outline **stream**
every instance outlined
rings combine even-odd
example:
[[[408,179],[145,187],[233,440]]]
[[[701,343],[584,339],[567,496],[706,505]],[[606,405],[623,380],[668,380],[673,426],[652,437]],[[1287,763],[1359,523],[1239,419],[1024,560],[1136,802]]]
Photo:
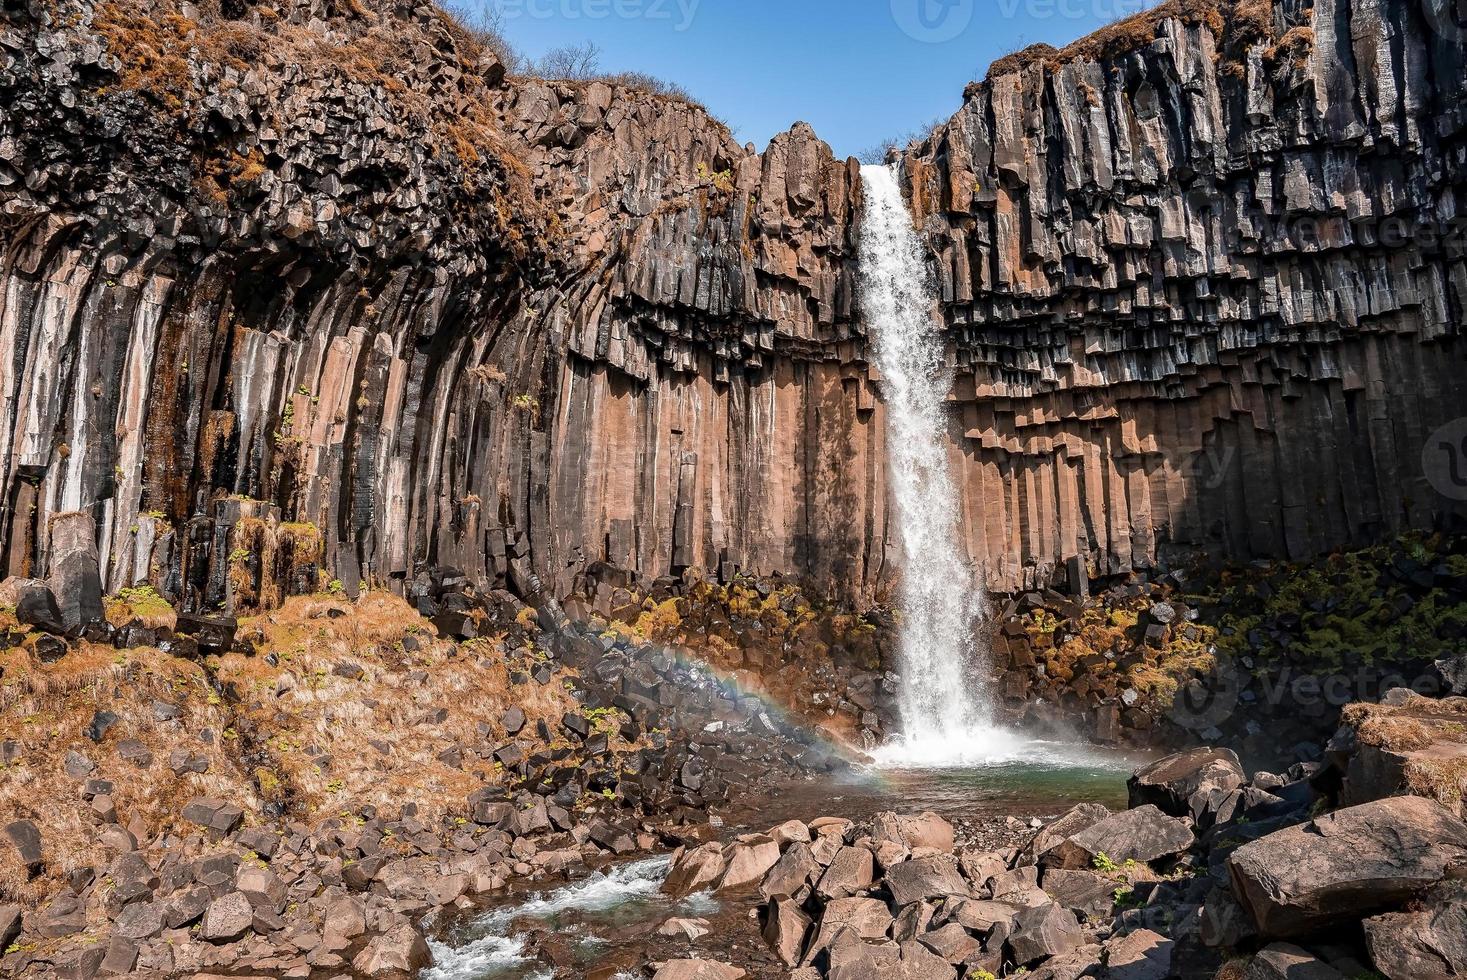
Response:
[[[746,966],[764,954],[748,896],[696,894],[677,901],[659,892],[669,859],[666,855],[630,860],[572,882],[513,892],[491,906],[449,925],[432,944],[436,965],[422,974],[422,980],[545,980],[555,977],[584,976],[593,968],[608,970],[603,977],[641,977],[636,968],[646,958],[686,956],[691,949],[718,959],[743,950],[737,961]],[[810,780],[773,788],[766,797],[725,814],[725,836],[764,830],[785,820],[835,815],[861,821],[887,809],[912,814],[931,809],[957,824],[960,836],[1011,816],[1023,821],[1055,817],[1075,804],[1090,801],[1123,808],[1126,778],[1142,758],[1061,743],[1029,742],[1023,752],[979,766],[909,769],[871,767],[838,779]],[[658,936],[657,928],[671,917],[707,919],[710,935],[690,944],[685,938]],[[784,976],[782,967],[766,975]]]

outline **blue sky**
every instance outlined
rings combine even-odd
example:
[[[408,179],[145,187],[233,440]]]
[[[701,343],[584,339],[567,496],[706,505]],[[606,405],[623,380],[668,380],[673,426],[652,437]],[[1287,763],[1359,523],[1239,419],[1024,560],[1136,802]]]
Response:
[[[532,58],[556,46],[592,41],[602,49],[602,69],[644,71],[679,83],[734,128],[739,139],[759,147],[798,120],[806,120],[843,157],[957,110],[966,83],[985,74],[989,62],[1024,45],[1043,41],[1059,46],[1149,4],[1142,0],[467,0],[464,5],[498,7],[508,41]]]

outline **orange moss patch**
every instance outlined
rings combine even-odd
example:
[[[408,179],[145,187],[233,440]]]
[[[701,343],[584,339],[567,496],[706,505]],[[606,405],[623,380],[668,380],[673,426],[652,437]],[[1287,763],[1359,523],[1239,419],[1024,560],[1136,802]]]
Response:
[[[488,782],[503,782],[504,774],[491,759],[478,759],[465,750],[461,768],[438,758],[445,750],[493,747],[508,739],[498,720],[511,704],[519,705],[531,725],[542,719],[558,730],[561,715],[579,708],[561,683],[510,685],[502,644],[485,638],[460,645],[434,637],[431,628],[402,598],[372,591],[355,604],[327,596],[290,598],[280,610],[241,621],[263,652],[273,653],[278,663],[231,653],[217,660],[217,679],[236,701],[240,729],[259,762],[255,774],[263,794],[301,814],[322,815],[370,804],[386,809],[410,799],[419,804],[420,818],[464,814],[468,794]],[[331,619],[332,609],[347,615]],[[614,747],[629,748],[613,738]]]
[[[119,822],[147,834],[177,826],[182,805],[193,796],[210,795],[229,799],[247,808],[258,802],[221,734],[228,728],[228,711],[212,690],[202,666],[150,649],[125,651],[83,643],[55,664],[40,665],[27,647],[0,653],[0,740],[13,740],[21,746],[20,758],[4,770],[0,783],[0,823],[30,818],[42,832],[45,861],[44,873],[33,882],[16,866],[10,848],[0,848],[0,900],[30,902],[59,888],[68,871],[105,862],[93,843],[98,830],[87,803],[80,798],[81,783],[65,773],[65,757],[70,750],[86,755],[97,767],[96,777],[112,780]],[[208,773],[175,775],[167,764],[172,750],[184,749],[209,759]],[[145,769],[118,757],[117,744],[124,739],[136,739],[154,756]],[[118,716],[99,744],[93,744],[84,733],[99,710]],[[172,706],[180,715],[178,721],[158,721],[154,702]],[[199,737],[206,729],[216,734],[211,743]]]
[[[1232,60],[1239,61],[1250,45],[1274,38],[1273,10],[1271,0],[1167,0],[1154,8],[1119,20],[1061,49],[1045,44],[1036,44],[993,62],[986,77],[989,81],[1042,62],[1050,72],[1074,61],[1112,61],[1145,47],[1157,38],[1164,21],[1175,19],[1187,25],[1205,25],[1219,41],[1220,46]]]

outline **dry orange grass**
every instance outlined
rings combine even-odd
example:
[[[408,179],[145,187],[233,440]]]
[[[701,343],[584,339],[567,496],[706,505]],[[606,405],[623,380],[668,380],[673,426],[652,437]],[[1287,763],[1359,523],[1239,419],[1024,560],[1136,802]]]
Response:
[[[529,720],[520,738],[532,742],[535,720],[544,719],[558,732],[561,714],[578,709],[559,675],[551,684],[511,685],[501,643],[485,639],[461,645],[442,639],[404,600],[372,591],[355,603],[329,596],[291,597],[280,610],[241,621],[241,631],[259,644],[256,658],[231,654],[200,663],[150,649],[123,651],[82,642],[56,664],[41,664],[33,654],[34,637],[0,655],[0,739],[20,743],[20,759],[0,770],[0,825],[19,819],[34,820],[44,837],[45,869],[32,881],[7,842],[0,842],[0,901],[32,903],[60,887],[67,873],[79,867],[103,868],[111,858],[96,841],[101,829],[81,795],[83,783],[64,772],[67,752],[78,751],[95,763],[94,777],[112,781],[119,822],[143,839],[165,830],[182,830],[180,811],[193,796],[217,797],[244,808],[247,824],[267,823],[267,804],[279,804],[288,819],[314,820],[372,805],[392,814],[412,800],[425,822],[465,813],[467,795],[487,782],[505,782],[505,772],[466,750],[495,748],[507,739],[499,720],[510,705],[519,704]],[[174,748],[207,758],[208,773],[176,775],[167,763]],[[153,754],[144,769],[119,757],[118,743],[135,738]],[[97,745],[84,734],[97,711],[111,711],[118,719]],[[437,754],[456,746],[465,750],[462,769],[440,761]],[[178,720],[158,720],[154,704],[172,706]],[[349,663],[361,668],[361,677],[340,676],[335,669]],[[632,747],[613,735],[614,749]]]
[[[404,600],[386,593],[368,592],[356,603],[323,596],[291,598],[281,609],[240,622],[242,631],[258,631],[260,653],[274,652],[278,662],[232,654],[218,659],[217,678],[236,700],[239,728],[257,763],[254,774],[262,793],[300,814],[320,815],[372,805],[392,811],[411,800],[428,819],[465,813],[468,794],[486,783],[505,779],[492,760],[476,758],[469,750],[489,750],[508,739],[499,719],[510,705],[518,704],[528,717],[527,732],[542,718],[558,730],[561,715],[578,707],[562,683],[511,685],[501,643],[486,639],[459,645],[441,638]],[[457,747],[464,753],[461,768],[440,760],[437,755]],[[330,619],[332,608],[348,614]]]
[[[96,765],[95,777],[112,780],[119,822],[144,835],[175,826],[184,803],[196,795],[221,796],[248,808],[255,801],[249,784],[235,764],[226,739],[228,712],[213,694],[201,666],[149,649],[122,652],[85,643],[55,664],[43,665],[35,660],[28,645],[0,653],[0,740],[13,740],[21,746],[20,758],[0,772],[0,823],[31,819],[42,832],[46,865],[40,878],[29,882],[9,846],[0,846],[0,899],[30,902],[58,887],[65,874],[81,866],[101,867],[110,857],[93,844],[100,829],[81,795],[82,782],[65,773],[64,761],[69,750],[83,754]],[[168,766],[169,752],[180,747],[209,759],[209,773],[176,776]],[[142,769],[118,757],[117,744],[124,739],[138,739],[153,755],[152,764]],[[93,744],[84,733],[98,710],[119,716],[100,744]],[[155,700],[178,708],[179,721],[159,721],[154,714]],[[205,729],[216,733],[212,745],[198,738]]]

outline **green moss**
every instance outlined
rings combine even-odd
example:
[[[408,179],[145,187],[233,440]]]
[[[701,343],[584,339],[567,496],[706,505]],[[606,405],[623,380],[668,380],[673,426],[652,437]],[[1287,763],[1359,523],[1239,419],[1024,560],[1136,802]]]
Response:
[[[1456,649],[1467,630],[1467,608],[1440,588],[1425,588],[1391,571],[1407,561],[1426,568],[1445,566],[1450,576],[1467,579],[1467,555],[1453,554],[1440,538],[1409,535],[1391,543],[1357,551],[1336,554],[1309,564],[1278,563],[1238,575],[1221,595],[1220,649],[1233,657],[1251,655],[1262,661],[1260,668],[1284,656],[1320,670],[1337,671],[1355,662],[1375,664],[1438,658]],[[1261,630],[1264,643],[1255,650],[1249,634]],[[1269,633],[1281,630],[1289,642],[1281,644]]]

